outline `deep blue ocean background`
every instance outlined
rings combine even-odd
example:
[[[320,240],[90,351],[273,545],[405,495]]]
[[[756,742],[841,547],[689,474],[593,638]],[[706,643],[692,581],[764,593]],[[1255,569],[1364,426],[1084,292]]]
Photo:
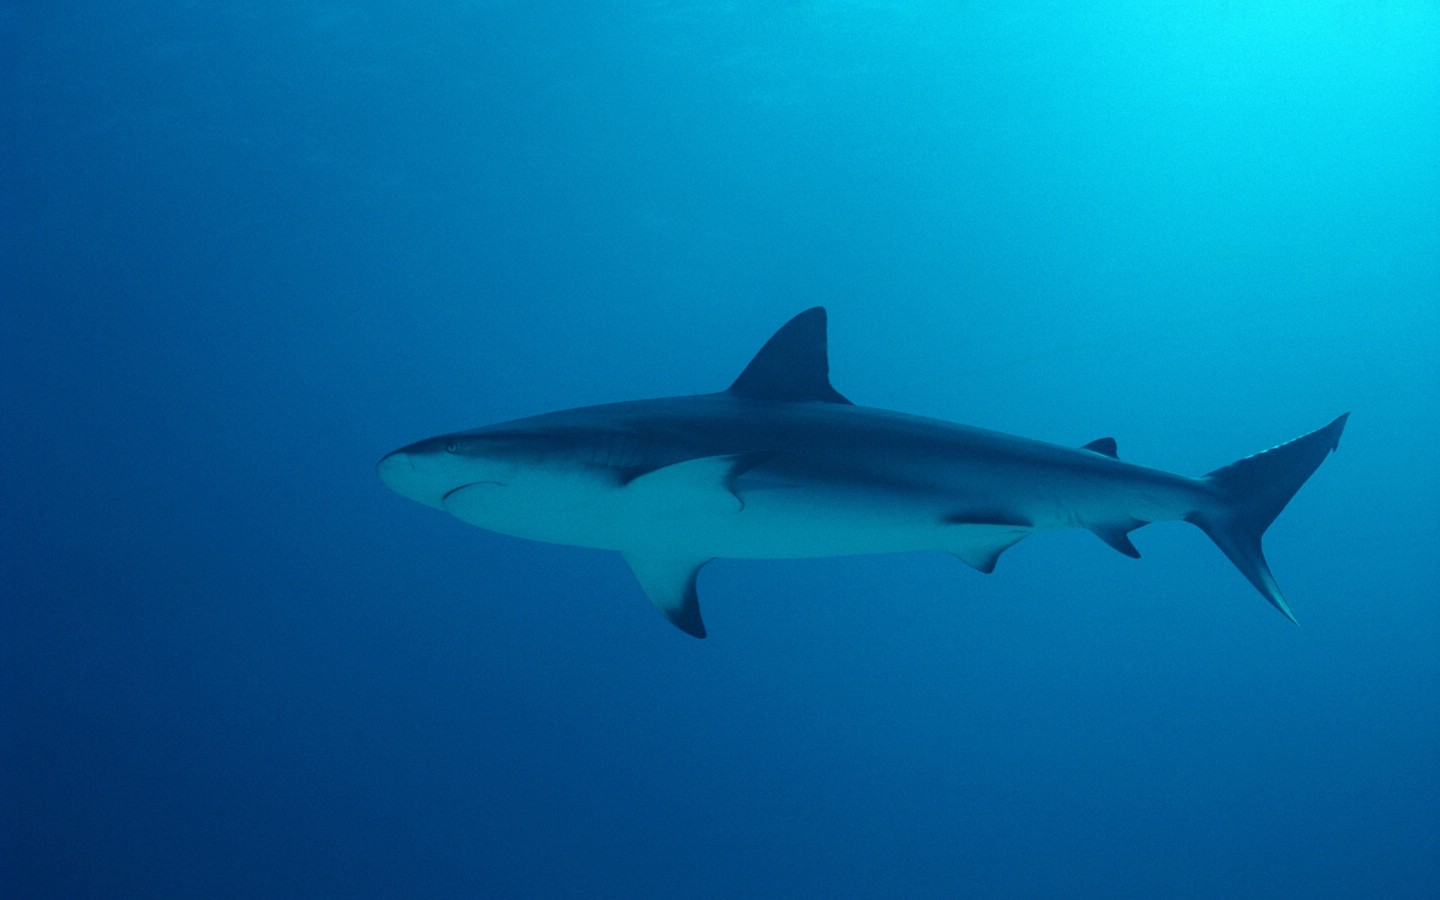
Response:
[[[720,2],[110,3],[0,5],[0,429],[0,897],[1435,897],[1440,891],[1440,18],[1434,2],[1199,3]],[[374,477],[375,460],[410,440],[553,409],[724,388],[773,330],[802,308],[829,307],[833,382],[852,400],[1075,445],[1113,434],[1126,460],[1196,475],[1354,413],[1342,443],[1268,533],[1267,554],[1301,624],[1291,625],[1190,525],[1159,523],[1134,535],[1145,558],[1130,561],[1081,531],[1033,536],[983,577],[945,554],[711,564],[699,582],[711,639],[692,641],[657,616],[616,554],[489,535],[391,493]]]

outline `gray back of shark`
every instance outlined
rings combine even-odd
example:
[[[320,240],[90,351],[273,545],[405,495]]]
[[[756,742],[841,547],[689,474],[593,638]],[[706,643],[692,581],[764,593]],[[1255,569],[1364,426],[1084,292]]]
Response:
[[[991,572],[1002,552],[1035,531],[1083,527],[1126,556],[1140,556],[1128,534],[1154,521],[1185,520],[1200,527],[1274,607],[1294,621],[1260,549],[1263,532],[1337,444],[1347,418],[1196,479],[1123,462],[1111,437],[1070,448],[938,420],[854,405],[830,386],[824,309],[801,312],[775,334],[728,389],[720,393],[611,404],[561,411],[419,441],[386,456],[378,464],[380,479],[397,492],[481,528],[535,540],[615,550],[623,554],[652,603],[686,634],[705,637],[696,591],[697,572],[713,558],[800,558],[921,550],[948,551],[981,572]]]

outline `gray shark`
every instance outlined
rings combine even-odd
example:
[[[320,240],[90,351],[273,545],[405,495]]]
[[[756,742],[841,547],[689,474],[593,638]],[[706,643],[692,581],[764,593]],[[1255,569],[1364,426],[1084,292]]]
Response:
[[[705,637],[696,591],[697,572],[713,558],[804,558],[921,550],[947,551],[987,574],[1004,551],[1035,531],[1083,527],[1126,556],[1139,557],[1129,533],[1153,521],[1184,520],[1200,527],[1271,605],[1294,621],[1261,551],[1261,535],[1338,442],[1348,413],[1316,431],[1196,478],[1122,462],[1110,437],[1072,448],[928,418],[854,405],[830,385],[824,308],[816,307],[796,315],[769,340],[729,388],[719,393],[619,403],[560,411],[423,440],[386,455],[377,465],[380,480],[398,493],[481,528],[534,540],[620,551],[652,603],[684,632]]]

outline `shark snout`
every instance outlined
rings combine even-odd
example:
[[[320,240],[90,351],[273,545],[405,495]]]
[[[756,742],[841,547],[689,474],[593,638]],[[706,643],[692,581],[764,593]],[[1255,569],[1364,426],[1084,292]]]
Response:
[[[379,461],[376,467],[379,478],[389,488],[402,496],[428,506],[442,508],[443,495],[453,486],[448,482],[447,473],[443,472],[422,454],[417,454],[413,445],[388,454]]]
[[[400,494],[406,495],[407,476],[413,476],[415,467],[414,462],[410,455],[405,450],[398,450],[387,455],[380,460],[376,466],[378,476],[385,485]]]
[[[377,475],[385,485],[400,495],[419,503],[443,510],[445,495],[457,487],[475,481],[477,477],[464,460],[449,449],[454,443],[450,438],[423,441],[403,447],[383,457],[376,465]]]

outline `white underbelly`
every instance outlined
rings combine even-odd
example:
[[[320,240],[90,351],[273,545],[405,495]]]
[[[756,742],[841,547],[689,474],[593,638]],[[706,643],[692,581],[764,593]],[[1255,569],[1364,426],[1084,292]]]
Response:
[[[656,503],[653,498],[631,498],[622,490],[527,497],[498,488],[470,509],[450,511],[466,522],[495,531],[533,540],[630,552],[641,550],[683,557],[726,558],[791,558],[836,556],[948,548],[941,512],[904,499],[794,490],[748,491],[743,500],[722,491]]]
[[[972,544],[993,545],[996,525],[956,525],[950,518],[964,511],[965,491],[888,490],[850,485],[796,485],[743,490],[738,496],[711,483],[667,482],[660,491],[638,483],[619,487],[579,472],[506,485],[478,483],[446,499],[445,508],[462,521],[491,530],[533,540],[628,552],[646,551],[684,558],[804,558],[927,550],[962,552]],[[1092,526],[1097,523],[1177,518],[1183,506],[1177,493],[1146,504],[1146,493],[1121,490],[1089,481],[1042,490],[1016,490],[999,505],[970,497],[979,508],[989,508],[998,525],[1013,533],[1012,522],[1030,531]],[[976,523],[993,521],[978,513]]]

